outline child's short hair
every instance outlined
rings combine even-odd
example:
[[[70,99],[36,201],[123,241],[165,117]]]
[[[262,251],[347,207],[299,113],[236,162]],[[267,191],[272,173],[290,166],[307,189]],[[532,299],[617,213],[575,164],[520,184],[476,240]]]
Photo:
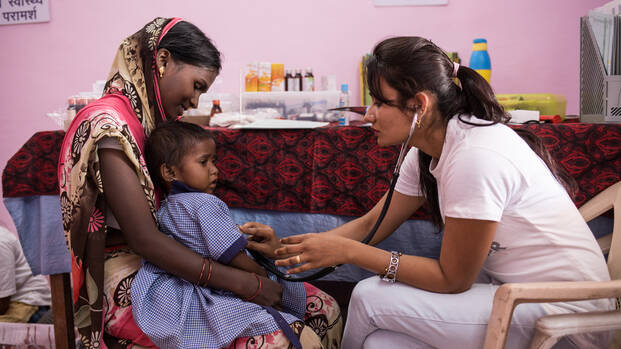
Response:
[[[171,166],[179,166],[184,155],[189,151],[191,147],[206,139],[214,139],[212,135],[209,131],[198,125],[186,122],[172,121],[168,121],[159,125],[154,129],[146,140],[145,145],[145,160],[152,180],[155,186],[164,190],[166,187],[166,183],[162,177],[160,170],[162,163]]]

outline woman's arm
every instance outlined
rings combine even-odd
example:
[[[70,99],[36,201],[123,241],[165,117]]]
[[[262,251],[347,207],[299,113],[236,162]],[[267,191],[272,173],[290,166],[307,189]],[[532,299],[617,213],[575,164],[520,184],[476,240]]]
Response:
[[[469,289],[478,276],[489,251],[498,222],[467,219],[460,219],[447,217],[444,232],[439,260],[422,257],[405,255],[401,257],[397,274],[397,279],[401,282],[429,291],[443,293],[458,293]],[[351,263],[382,275],[389,262],[390,253],[386,251],[363,251],[351,254]],[[368,248],[374,247],[362,246]]]
[[[132,165],[123,152],[115,149],[100,149],[98,153],[105,198],[121,228],[128,245],[142,257],[172,274],[193,283],[197,282],[202,266],[202,257],[173,239],[160,232],[153,218],[144,193]],[[257,287],[257,279],[250,273],[214,262],[211,277],[208,284],[209,288],[228,290],[243,298],[247,298],[254,294]],[[282,289],[279,284],[263,277],[262,282],[262,292],[254,300],[256,304],[279,306],[281,301]]]
[[[348,263],[353,264],[349,257],[351,249],[364,248],[369,246],[359,242],[368,234],[377,221],[383,208],[387,195],[386,193],[373,208],[366,214],[341,226],[324,233],[318,234],[312,233],[292,236],[281,239],[282,247],[276,250],[276,254],[282,259],[276,261],[276,265],[283,266],[291,266],[296,264],[305,263],[298,267],[290,269],[288,273],[297,273],[318,268]],[[423,197],[408,196],[395,191],[388,209],[382,223],[369,244],[373,245],[382,241],[393,232],[421,206],[424,201]],[[372,247],[371,251],[383,251]],[[300,254],[301,261],[297,259]]]
[[[236,268],[249,272],[253,272],[259,275],[266,277],[267,273],[257,262],[252,259],[243,251],[235,256],[230,262],[229,265]]]
[[[396,280],[425,290],[442,293],[457,293],[469,289],[476,279],[488,253],[498,222],[446,217],[440,260],[415,256],[401,256]],[[338,236],[321,236],[324,234],[306,234],[287,238],[288,245],[278,250],[278,253],[294,254],[296,256],[277,261],[278,265],[288,266],[296,264],[298,254],[303,264],[290,270],[291,274],[326,266],[338,264],[353,264],[382,275],[390,261],[390,252]]]
[[[409,218],[421,207],[425,200],[423,197],[408,196],[398,192],[394,191],[390,205],[382,223],[378,229],[369,245],[374,245],[382,241],[391,234],[405,221]],[[387,192],[368,213],[362,216],[325,233],[338,235],[359,241],[366,237],[372,228],[376,223],[382,210],[387,197]]]

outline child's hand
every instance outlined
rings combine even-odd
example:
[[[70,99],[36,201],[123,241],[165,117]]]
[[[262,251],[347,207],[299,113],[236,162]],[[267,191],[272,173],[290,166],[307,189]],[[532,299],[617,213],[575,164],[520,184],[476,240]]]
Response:
[[[248,244],[247,248],[259,252],[267,257],[272,259],[276,257],[275,250],[281,247],[280,241],[276,236],[273,229],[270,226],[255,222],[248,222],[238,227],[242,233],[250,235],[248,238]]]

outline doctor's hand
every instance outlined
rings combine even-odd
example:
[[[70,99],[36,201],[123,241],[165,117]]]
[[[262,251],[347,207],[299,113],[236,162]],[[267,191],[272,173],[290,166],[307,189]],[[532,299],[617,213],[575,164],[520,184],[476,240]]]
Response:
[[[293,274],[319,268],[344,264],[348,262],[347,252],[351,250],[347,246],[355,241],[341,236],[329,234],[317,233],[304,234],[287,237],[280,240],[283,246],[275,251],[279,258],[275,263],[278,266],[297,266],[288,270],[287,274]]]
[[[281,247],[281,243],[276,236],[273,228],[267,225],[255,222],[248,222],[238,227],[243,234],[251,235],[247,238],[248,242],[247,248],[258,252],[267,257],[272,259],[276,258],[275,250]]]

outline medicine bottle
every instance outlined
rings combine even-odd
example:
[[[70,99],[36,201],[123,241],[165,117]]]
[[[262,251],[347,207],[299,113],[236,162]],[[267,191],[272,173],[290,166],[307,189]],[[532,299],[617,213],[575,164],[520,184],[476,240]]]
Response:
[[[206,126],[210,126],[210,122],[214,115],[218,113],[222,113],[222,110],[220,106],[220,100],[216,99],[215,98],[212,102],[212,106],[210,114],[208,120],[207,118]]]
[[[66,120],[70,121],[74,118],[77,113],[77,97],[73,96],[72,96],[68,98],[66,113]]]
[[[296,69],[294,79],[294,91],[303,91],[303,78],[301,73],[301,69]]]
[[[285,77],[284,64],[280,63],[271,63],[271,91],[277,91],[275,92],[285,91]]]
[[[245,91],[248,92],[254,92],[258,91],[259,78],[258,77],[258,63],[250,63],[246,65],[245,86]]]
[[[87,96],[81,96],[77,98],[76,107],[76,113],[78,112],[87,105],[89,101]]]
[[[314,81],[314,76],[311,68],[307,68],[303,79],[303,91],[313,91],[315,90]]]
[[[288,69],[286,70],[285,79],[285,91],[292,91],[293,81],[293,76],[290,69]]]
[[[341,87],[341,92],[339,98],[339,107],[344,107],[349,106],[349,97],[348,84],[342,84]],[[350,122],[348,112],[342,111],[340,111],[339,119],[339,123],[337,123],[341,126],[348,126]]]
[[[220,106],[220,100],[216,99],[212,101],[212,106],[210,114],[210,117],[212,117],[216,114],[218,113],[222,113],[222,110]]]

